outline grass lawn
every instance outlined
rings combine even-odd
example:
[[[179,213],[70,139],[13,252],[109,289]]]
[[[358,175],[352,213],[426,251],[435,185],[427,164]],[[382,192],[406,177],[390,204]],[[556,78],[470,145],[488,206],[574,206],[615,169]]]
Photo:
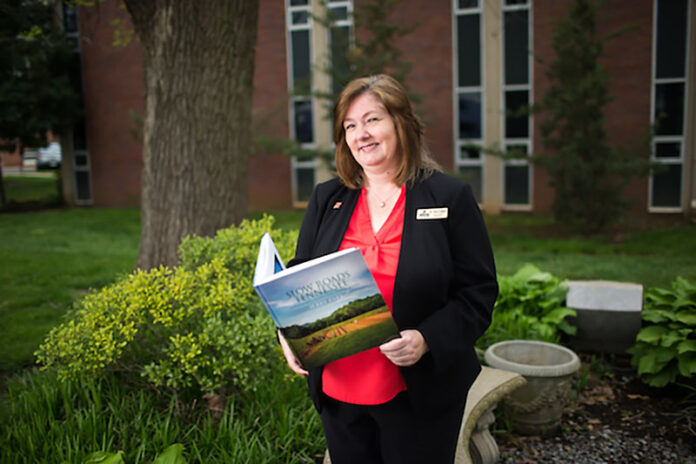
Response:
[[[73,300],[93,288],[99,288],[132,269],[136,261],[140,228],[139,213],[136,209],[60,209],[21,213],[0,213],[0,341],[0,371],[11,372],[33,363],[33,353],[49,329],[58,324]],[[696,224],[624,233],[619,244],[602,237],[589,238],[560,235],[551,225],[548,218],[520,216],[491,216],[486,218],[489,228],[499,273],[507,275],[513,273],[527,261],[562,278],[575,279],[606,279],[640,283],[646,286],[668,287],[677,275],[696,280]],[[283,228],[300,228],[302,212],[270,212],[276,219],[276,226]],[[32,187],[28,187],[27,197],[34,198]],[[250,218],[260,217],[262,213],[251,213]],[[34,179],[24,178],[27,182],[34,183]]]
[[[98,288],[112,281],[120,274],[130,271],[136,262],[140,227],[139,210],[95,209],[60,209],[37,212],[0,214],[0,341],[0,370],[13,370],[32,363],[34,351],[50,328],[56,325],[73,300],[84,294],[91,288]]]
[[[549,218],[527,218],[520,216],[488,216],[487,220],[498,272],[505,275],[512,274],[524,264],[529,262],[564,279],[597,279],[639,283],[647,287],[668,287],[677,275],[696,280],[696,225],[690,224],[657,229],[622,232],[617,237],[611,238],[605,236],[589,237],[562,235],[552,226]]]
[[[18,176],[4,176],[3,180],[8,203],[39,202],[45,204],[52,204],[58,201],[58,195],[57,172],[52,172],[42,177]]]

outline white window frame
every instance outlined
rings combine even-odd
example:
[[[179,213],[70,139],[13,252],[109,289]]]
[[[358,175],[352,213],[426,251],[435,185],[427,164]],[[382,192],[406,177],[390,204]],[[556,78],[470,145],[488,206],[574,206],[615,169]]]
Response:
[[[295,88],[293,63],[292,32],[306,30],[309,36],[309,48],[310,64],[314,55],[314,46],[312,36],[313,21],[312,12],[312,6],[313,0],[308,0],[307,5],[291,6],[291,0],[285,0],[286,34],[286,51],[287,73],[288,91],[290,95],[288,110],[288,116],[290,137],[294,139],[296,134],[295,119],[295,102],[300,101],[309,101],[312,108],[313,141],[300,143],[301,148],[316,149],[316,115],[314,111],[313,99],[311,95],[294,95]],[[301,161],[294,155],[291,159],[291,187],[293,204],[298,204],[306,202],[298,198],[297,173],[298,168],[305,168],[310,167],[314,169],[316,180],[317,160]],[[293,13],[305,12],[307,16],[307,22],[302,24],[293,24]]]
[[[500,138],[503,149],[510,145],[526,145],[528,157],[532,152],[534,127],[534,116],[530,113],[528,117],[528,136],[522,137],[506,138],[506,101],[505,96],[508,91],[527,91],[528,95],[527,105],[531,107],[533,100],[533,88],[534,70],[531,49],[528,54],[528,83],[509,85],[505,83],[505,12],[526,10],[528,14],[528,45],[533,48],[533,19],[532,0],[528,0],[526,4],[505,5],[505,0],[500,0],[501,15],[500,20],[501,41],[500,54],[501,69],[500,78],[501,131]],[[534,194],[533,176],[533,165],[523,158],[513,160],[504,160],[500,169],[502,207],[503,211],[532,211]],[[529,202],[525,204],[514,204],[506,203],[506,185],[505,170],[506,166],[528,166],[528,194]]]
[[[88,150],[74,150],[73,155],[73,174],[74,200],[75,204],[81,206],[92,205],[94,196],[93,190],[91,170],[91,157]],[[80,199],[79,196],[77,177],[79,172],[87,172],[87,180],[89,192],[89,198],[85,199]],[[86,160],[85,164],[78,165],[77,161],[78,157],[82,157]]]
[[[337,27],[348,27],[349,31],[349,39],[351,46],[354,46],[354,11],[353,0],[328,0],[325,6],[327,10],[329,10],[346,7],[347,11],[347,15],[346,19],[334,21],[330,26],[330,28]],[[330,64],[333,65],[333,60],[331,38],[330,32],[327,36],[327,47]],[[334,83],[330,75],[329,89],[333,89]]]
[[[473,145],[483,147],[487,128],[485,122],[486,117],[485,98],[486,85],[485,52],[486,47],[485,38],[485,25],[483,9],[485,0],[478,0],[478,7],[459,8],[458,0],[452,0],[452,39],[453,43],[452,52],[453,93],[452,102],[453,113],[454,169],[459,172],[460,168],[475,167],[480,168],[480,203],[484,202],[486,189],[484,171],[485,167],[483,150],[479,150],[479,159],[461,159],[462,148],[467,145]],[[480,86],[459,86],[459,65],[458,18],[465,15],[479,15],[479,24],[480,62],[479,66],[480,74]],[[459,95],[467,93],[479,93],[481,105],[480,121],[481,125],[481,133],[479,138],[465,139],[460,139]]]
[[[686,23],[685,71],[683,78],[657,78],[657,16],[659,0],[653,0],[653,7],[652,60],[651,67],[651,89],[650,116],[651,126],[655,124],[655,107],[656,87],[661,84],[680,83],[684,84],[684,96],[681,135],[662,136],[658,135],[653,136],[651,148],[651,161],[656,164],[667,165],[681,165],[681,174],[679,200],[679,206],[653,206],[653,174],[651,173],[648,179],[647,211],[651,213],[680,213],[684,211],[685,205],[685,193],[687,178],[685,156],[687,138],[686,136],[688,109],[691,89],[689,83],[691,44],[689,39],[691,35],[691,6],[693,2],[687,0]],[[673,143],[678,142],[680,146],[680,153],[678,157],[655,157],[657,143]]]

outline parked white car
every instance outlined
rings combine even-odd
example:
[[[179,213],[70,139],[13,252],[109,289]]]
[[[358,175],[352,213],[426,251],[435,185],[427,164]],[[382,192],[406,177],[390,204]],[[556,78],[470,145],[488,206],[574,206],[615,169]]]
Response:
[[[39,149],[36,154],[36,169],[56,169],[60,167],[62,159],[61,147],[58,142],[51,142],[48,146]]]

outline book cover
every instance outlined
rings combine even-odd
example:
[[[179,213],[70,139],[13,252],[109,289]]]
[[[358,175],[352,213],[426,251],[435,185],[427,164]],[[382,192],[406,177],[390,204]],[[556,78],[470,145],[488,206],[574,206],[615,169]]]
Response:
[[[355,248],[339,251],[286,269],[269,235],[265,233],[260,246],[254,278],[254,287],[274,321],[298,359],[305,368],[316,367],[379,345],[399,335],[399,331],[359,250]]]

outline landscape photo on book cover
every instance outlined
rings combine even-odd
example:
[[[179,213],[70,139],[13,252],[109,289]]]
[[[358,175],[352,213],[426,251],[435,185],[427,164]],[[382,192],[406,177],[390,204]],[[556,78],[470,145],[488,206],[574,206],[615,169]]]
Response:
[[[384,301],[359,253],[343,256],[335,263],[324,263],[315,269],[307,269],[285,280],[281,286],[270,282],[264,285],[264,295],[272,302],[274,319],[291,347],[305,368],[315,367],[381,344],[399,334],[398,330]]]

